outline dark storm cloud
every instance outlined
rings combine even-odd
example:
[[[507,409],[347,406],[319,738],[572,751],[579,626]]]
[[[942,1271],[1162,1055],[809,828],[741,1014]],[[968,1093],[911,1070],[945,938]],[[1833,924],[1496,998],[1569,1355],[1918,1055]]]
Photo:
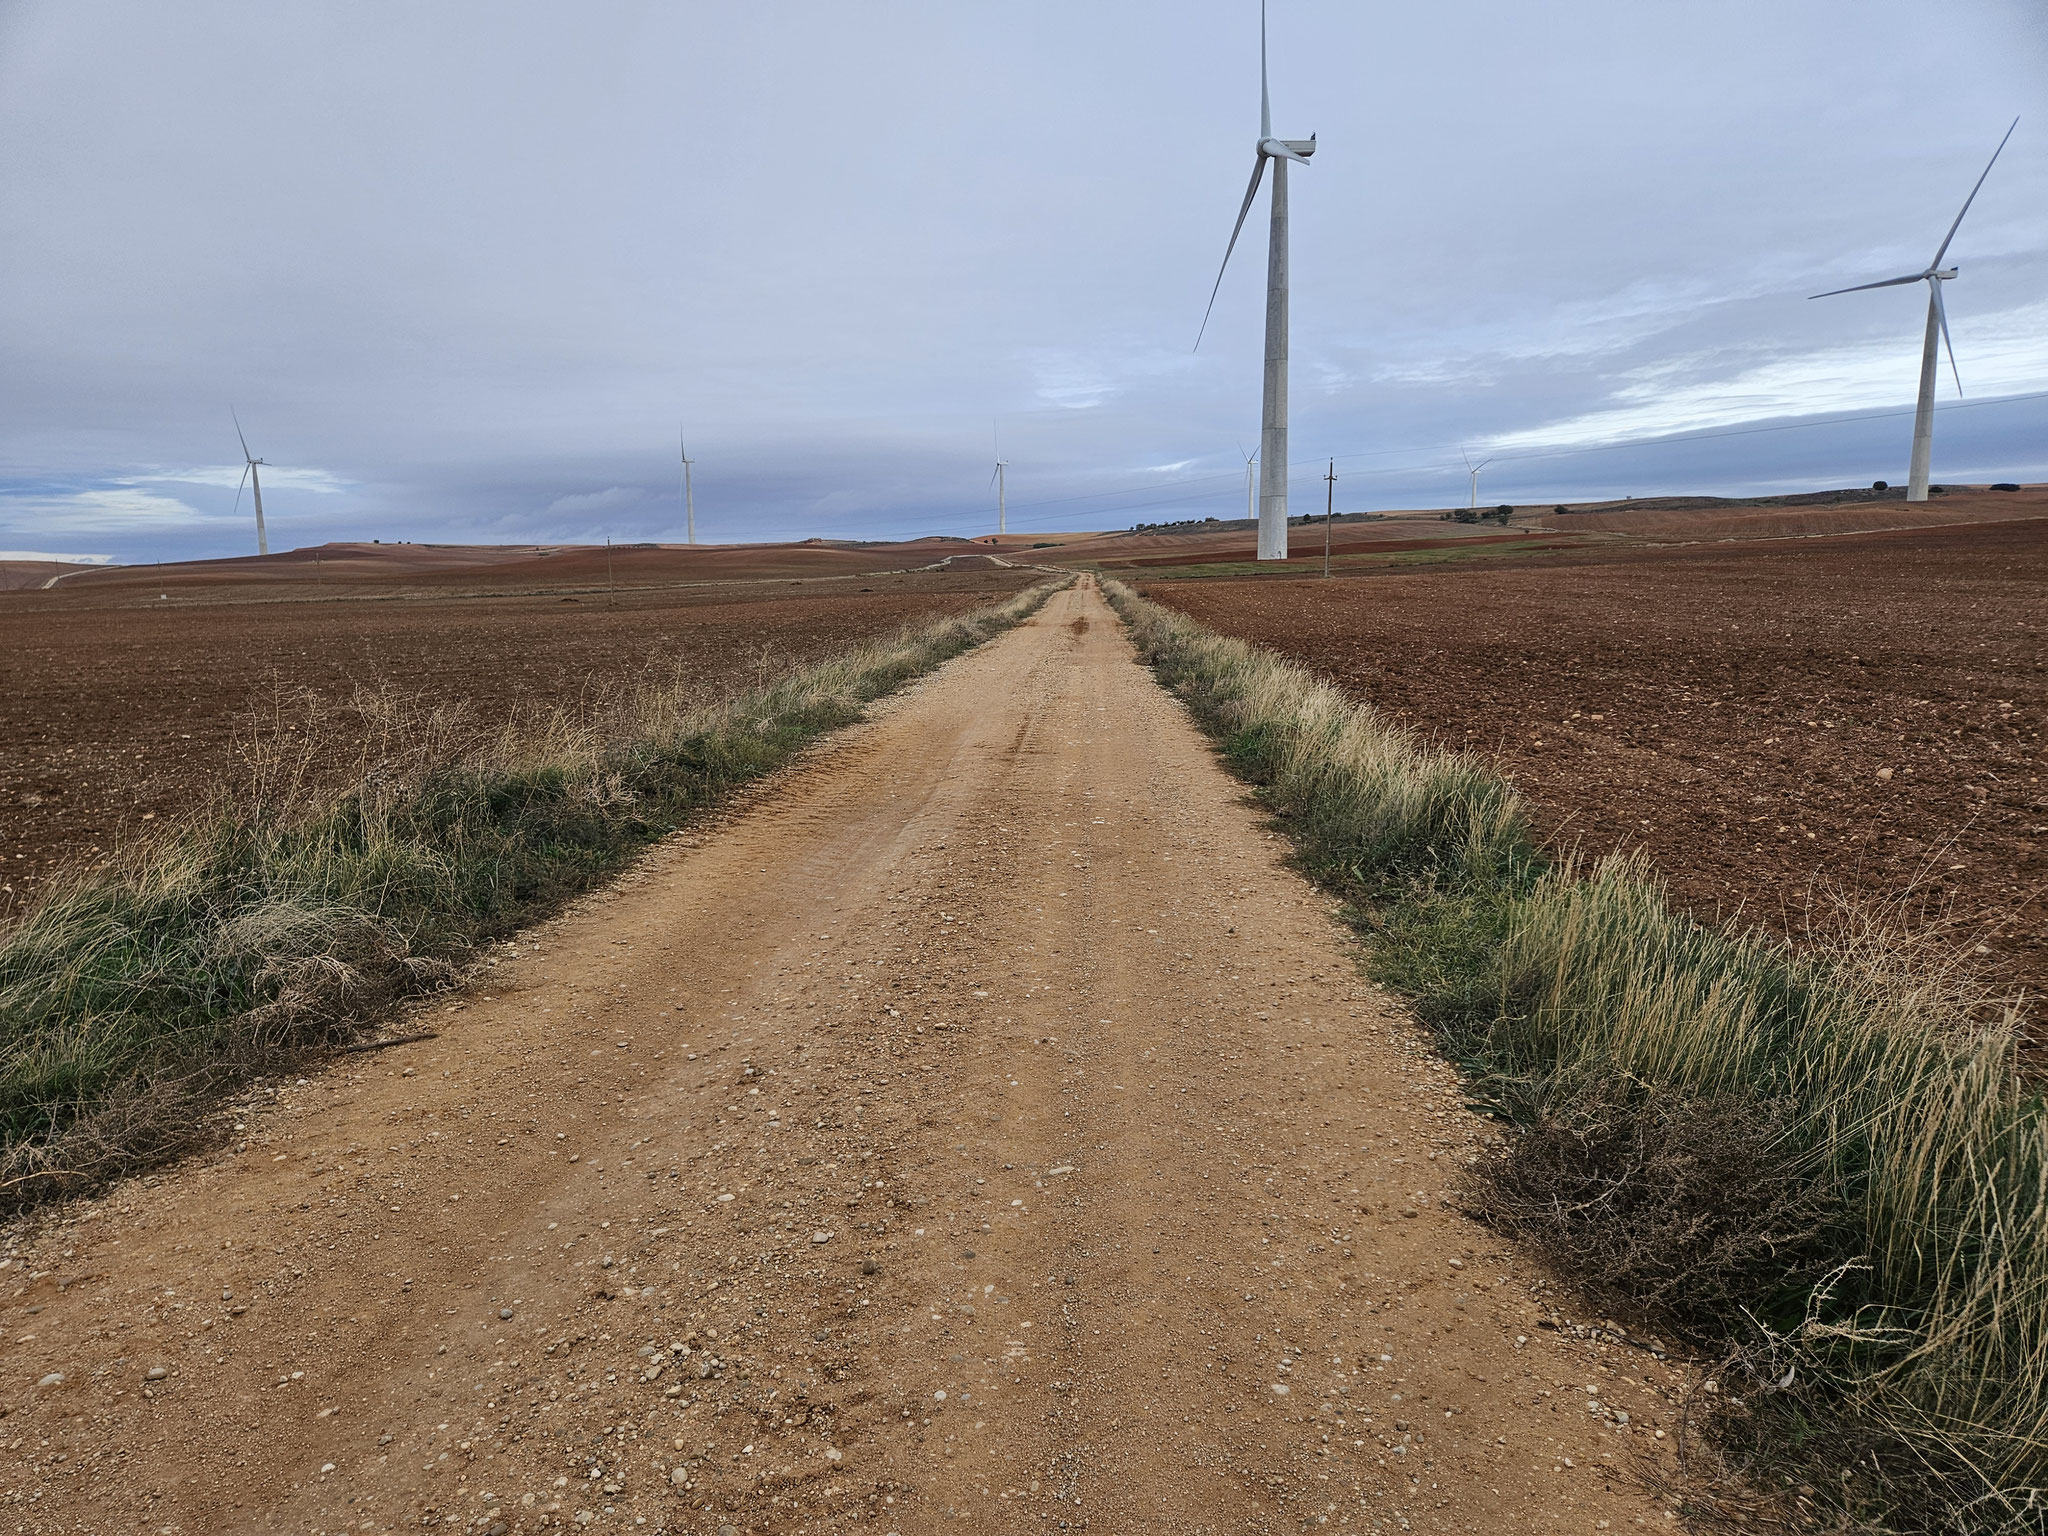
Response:
[[[675,431],[687,422],[707,537],[979,532],[990,519],[991,422],[1001,420],[1015,526],[1105,525],[1242,506],[1241,444],[1256,438],[1262,240],[1240,248],[1199,357],[1188,350],[1250,162],[1258,96],[1252,0],[1078,5],[167,6],[68,2],[0,8],[0,546],[172,557],[248,546],[230,400],[269,461],[265,507],[282,545],[338,537],[517,540],[676,535]],[[1273,0],[1275,129],[1322,135],[1314,165],[1294,178],[1294,444],[1305,491],[1334,453],[1350,505],[1439,505],[1462,497],[1461,444],[1498,454],[1485,493],[1516,499],[1902,479],[1908,429],[1894,418],[1749,434],[1746,427],[1909,407],[1921,310],[1910,290],[1806,302],[1804,294],[1923,263],[2009,119],[2024,120],[1958,241],[1950,310],[1969,403],[1937,426],[1936,478],[2048,475],[2048,402],[1975,403],[2048,389],[2048,113],[2042,9],[2026,0],[1927,8],[1899,3],[1391,7]],[[1733,434],[1621,450],[1611,444],[1678,432]]]

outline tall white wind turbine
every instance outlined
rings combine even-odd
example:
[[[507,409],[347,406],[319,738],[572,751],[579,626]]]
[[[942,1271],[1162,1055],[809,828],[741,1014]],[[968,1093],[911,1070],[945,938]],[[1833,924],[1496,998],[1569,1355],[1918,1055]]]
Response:
[[[1470,460],[1469,456],[1461,450],[1470,478],[1470,500],[1468,505],[1472,510],[1477,508],[1476,489],[1479,472],[1491,462],[1491,457],[1482,460],[1475,464]]]
[[[1245,458],[1247,477],[1247,519],[1256,522],[1258,513],[1255,483],[1255,473],[1254,465],[1259,455],[1256,449]]]
[[[694,505],[692,475],[693,460],[688,459],[686,441],[679,431],[679,444],[686,517],[686,538],[690,545],[695,545],[694,522]]]
[[[1937,340],[1947,350],[1959,396],[1961,387],[1946,318],[1941,284],[1958,276],[1958,267],[1942,268],[1941,263],[1967,211],[2017,125],[2017,116],[1986,166],[1927,267],[1919,272],[1810,296],[1816,298],[1845,293],[1926,282],[1930,289],[1906,500],[1913,503],[1927,500],[1931,458],[1932,420],[1938,367]]]
[[[1288,352],[1289,322],[1287,169],[1289,162],[1307,164],[1316,147],[1315,135],[1305,141],[1282,140],[1272,137],[1267,67],[1265,4],[1261,1],[1261,120],[1253,173],[1201,326],[1204,333],[1224,272],[1257,193],[1268,161],[1273,161],[1273,184],[1271,193],[1258,513],[1258,560],[1285,560],[1287,556]]]
[[[231,406],[231,417],[235,423],[245,460],[245,470],[243,481],[251,487],[253,497],[259,550],[259,555],[268,555],[267,536],[261,499],[260,478],[258,468],[268,462],[251,455],[237,415]],[[238,508],[241,486],[238,482],[237,504]]]

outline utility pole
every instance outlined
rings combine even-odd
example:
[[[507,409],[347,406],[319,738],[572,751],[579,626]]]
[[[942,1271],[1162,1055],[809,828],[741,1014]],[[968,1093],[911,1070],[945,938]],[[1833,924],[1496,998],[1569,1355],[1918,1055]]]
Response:
[[[687,457],[686,441],[679,437],[686,517],[686,540],[691,545],[695,545],[693,484],[691,472],[694,462]]]
[[[1331,573],[1331,530],[1333,519],[1334,486],[1336,479],[1334,472],[1334,458],[1331,458],[1326,476],[1326,499],[1325,544],[1323,571],[1324,578],[1328,578]]]
[[[607,560],[608,607],[615,607],[615,586],[613,578],[612,547],[612,537],[606,536]]]

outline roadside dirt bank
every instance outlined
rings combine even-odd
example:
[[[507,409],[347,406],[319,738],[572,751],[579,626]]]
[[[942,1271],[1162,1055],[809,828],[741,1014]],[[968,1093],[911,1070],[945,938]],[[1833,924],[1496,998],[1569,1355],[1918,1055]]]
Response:
[[[1672,1523],[1628,1476],[1634,1455],[1664,1458],[1676,1374],[1641,1352],[1546,1330],[1556,1299],[1537,1268],[1444,1204],[1453,1170],[1486,1133],[1418,1029],[1356,972],[1347,940],[1084,580],[1019,629],[953,663],[805,762],[725,824],[662,847],[620,885],[501,950],[488,982],[420,1014],[438,1039],[351,1057],[246,1109],[223,1150],[8,1234],[0,1524],[27,1532],[381,1531],[970,1532],[1593,1531]]]

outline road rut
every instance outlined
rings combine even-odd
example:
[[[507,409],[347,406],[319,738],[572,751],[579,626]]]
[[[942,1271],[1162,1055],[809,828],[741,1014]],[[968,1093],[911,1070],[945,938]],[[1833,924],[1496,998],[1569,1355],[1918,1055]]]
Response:
[[[1660,1455],[1676,1377],[1645,1354],[1546,1328],[1565,1302],[1534,1265],[1450,1207],[1446,1187],[1485,1133],[1419,1029],[1358,973],[1348,939],[1085,580],[1020,627],[888,702],[718,824],[662,845],[620,883],[497,951],[484,982],[418,1013],[439,1038],[354,1057],[255,1097],[220,1150],[15,1231],[0,1284],[10,1342],[0,1514],[24,1531],[1009,1531],[1594,1530],[1669,1522],[1628,1469]]]

